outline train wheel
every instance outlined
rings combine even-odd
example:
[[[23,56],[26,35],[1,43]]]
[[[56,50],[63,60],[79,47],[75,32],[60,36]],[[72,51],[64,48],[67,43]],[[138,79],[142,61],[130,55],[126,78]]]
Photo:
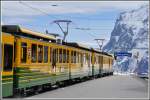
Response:
[[[27,95],[27,93],[26,88],[24,88],[20,90],[20,96],[22,97],[26,97]]]

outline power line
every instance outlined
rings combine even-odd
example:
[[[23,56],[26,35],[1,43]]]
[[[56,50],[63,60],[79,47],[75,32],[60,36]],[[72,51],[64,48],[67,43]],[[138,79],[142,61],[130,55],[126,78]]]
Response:
[[[51,17],[57,19],[56,17],[49,15],[50,14],[42,10],[35,7],[33,7],[29,5],[28,4],[23,2],[20,0],[19,3],[32,9],[40,12],[48,16],[49,17]]]
[[[88,21],[94,20],[99,21],[97,20],[102,21],[115,21],[119,19],[114,19],[104,18],[90,17],[77,17],[79,16],[76,17],[74,16],[69,18],[74,19],[81,20],[79,19],[84,20],[90,20]],[[122,20],[125,21],[144,21],[139,19],[138,20],[132,19],[134,20]]]
[[[90,33],[86,32],[88,34],[94,38],[98,36],[96,36]],[[79,29],[79,27],[75,22],[71,23],[76,27],[78,27]],[[88,31],[86,30],[81,30],[84,31]]]
[[[83,20],[90,20],[88,21],[94,20],[99,21],[97,20],[102,21],[115,21],[115,19],[104,19],[94,18],[82,17],[71,17],[72,19]]]
[[[77,29],[77,30],[85,31],[86,33],[89,34],[91,37],[93,37],[93,38],[97,38],[97,35],[95,33],[90,33],[86,31],[92,30],[92,28],[81,28],[74,21],[72,24],[76,27],[72,29]],[[95,34],[94,36],[93,34]],[[93,29],[93,30],[95,30]],[[87,29],[87,30],[86,30]],[[100,29],[99,30],[100,30]]]
[[[113,30],[111,29],[107,29],[95,28],[89,28],[79,27],[75,27],[77,28],[73,28],[71,29],[82,30],[90,30],[88,31],[95,30]]]

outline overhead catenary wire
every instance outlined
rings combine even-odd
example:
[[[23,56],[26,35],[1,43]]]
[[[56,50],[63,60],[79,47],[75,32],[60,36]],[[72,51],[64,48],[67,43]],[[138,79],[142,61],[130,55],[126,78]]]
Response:
[[[80,30],[84,31],[88,34],[94,38],[98,37],[96,35],[92,35],[94,34],[87,31],[90,31],[79,27],[75,22],[71,23],[76,27],[72,29]],[[78,28],[79,29],[77,29],[77,28]]]
[[[49,17],[57,19],[57,17],[53,16],[46,12],[42,10],[35,7],[28,5],[30,4],[25,3],[20,0],[19,3],[34,10],[38,11],[44,14]]]
[[[72,19],[82,20],[95,21],[109,21],[110,22],[111,21],[116,22],[116,19],[110,19],[98,18],[94,18],[82,17],[69,17]],[[129,22],[135,21],[133,22],[138,21],[136,22],[140,21],[144,21],[142,20],[122,20],[125,21],[131,21]]]

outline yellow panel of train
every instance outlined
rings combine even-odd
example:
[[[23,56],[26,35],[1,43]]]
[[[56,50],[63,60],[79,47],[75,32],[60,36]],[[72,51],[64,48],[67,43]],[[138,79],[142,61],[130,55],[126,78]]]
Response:
[[[85,78],[95,77],[100,76],[109,75],[113,73],[112,68],[112,63],[113,57],[110,55],[106,53],[95,50],[91,48],[89,48],[77,43],[66,42],[58,43],[55,37],[47,34],[36,32],[22,28],[16,25],[5,25],[3,26],[2,27],[2,59],[2,93],[3,97],[11,96],[15,93],[19,91],[20,91],[21,94],[26,94],[27,91],[34,90],[36,91],[37,88],[45,87],[62,83],[62,82],[65,83],[71,80],[81,80]]]

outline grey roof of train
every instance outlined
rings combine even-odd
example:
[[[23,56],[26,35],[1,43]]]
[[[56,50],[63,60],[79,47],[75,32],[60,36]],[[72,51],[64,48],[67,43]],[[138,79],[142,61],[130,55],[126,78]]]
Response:
[[[80,48],[85,50],[92,51],[103,54],[109,56],[113,57],[110,55],[106,52],[102,52],[94,49],[95,48],[89,47],[85,47],[85,46],[75,42],[65,42],[62,44],[69,46]]]

